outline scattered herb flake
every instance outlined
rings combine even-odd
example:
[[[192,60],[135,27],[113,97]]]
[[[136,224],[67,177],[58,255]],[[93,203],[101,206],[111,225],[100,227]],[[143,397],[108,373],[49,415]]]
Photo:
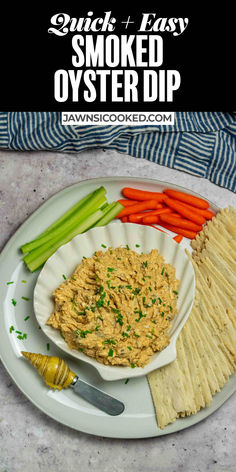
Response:
[[[110,348],[108,354],[108,356],[113,357],[113,354],[114,352],[112,348]]]
[[[112,345],[110,344],[115,345],[116,343],[116,341],[111,339],[105,339],[107,340],[103,341],[103,344],[107,344]]]
[[[137,288],[135,288],[132,293],[135,295],[138,295],[140,293],[141,289]]]
[[[131,368],[135,368],[136,367],[134,363],[131,363]]]
[[[101,247],[106,248],[108,247],[104,244],[101,244]]]
[[[63,279],[66,280],[66,278],[65,274],[62,274]]]
[[[9,332],[12,333],[15,329],[13,325],[11,327],[10,325]]]
[[[127,378],[125,382],[126,385],[129,381],[129,378]]]
[[[12,305],[16,306],[17,303],[15,299],[13,297],[11,300]]]
[[[135,245],[137,248],[141,246],[138,244]]]
[[[27,283],[27,281],[23,279],[20,281],[23,283]]]
[[[175,290],[173,290],[173,293],[177,295],[178,295],[179,292]]]
[[[126,249],[129,250],[130,250],[130,248],[128,244],[126,244]]]
[[[31,316],[26,316],[24,319],[24,321],[27,321],[30,317]]]
[[[13,284],[14,282],[15,281],[11,281],[7,282],[7,285]]]
[[[131,352],[132,350],[131,346],[127,346],[127,347]]]
[[[30,299],[30,298],[23,296],[20,298],[26,301],[29,301]]]
[[[47,343],[47,351],[51,350],[50,349],[50,343]]]
[[[165,268],[163,266],[161,273],[162,276],[164,274]]]

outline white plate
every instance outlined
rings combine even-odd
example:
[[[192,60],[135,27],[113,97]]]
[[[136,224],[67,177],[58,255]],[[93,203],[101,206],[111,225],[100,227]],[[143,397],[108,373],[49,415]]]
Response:
[[[92,229],[76,237],[69,243],[61,247],[48,259],[39,276],[34,291],[34,311],[39,324],[44,332],[59,348],[63,349],[66,353],[95,367],[103,379],[108,381],[142,376],[175,360],[176,356],[176,340],[190,313],[193,304],[195,287],[195,277],[193,267],[183,248],[169,236],[152,228],[130,223],[122,223],[116,221],[109,225]],[[82,262],[83,256],[92,257],[95,251],[101,250],[106,251],[101,246],[112,247],[123,247],[127,245],[136,252],[150,253],[153,248],[158,249],[159,253],[164,257],[165,261],[176,268],[176,276],[179,281],[178,312],[172,323],[170,334],[170,344],[162,351],[153,355],[149,363],[143,368],[132,368],[128,367],[104,365],[100,363],[95,359],[75,350],[69,349],[59,332],[45,323],[54,310],[54,305],[52,295],[53,291],[61,284],[62,274],[67,277],[71,276],[78,264]],[[138,249],[135,244],[140,245]]]
[[[189,427],[205,418],[222,405],[236,390],[236,375],[231,376],[230,380],[221,391],[214,396],[211,405],[192,416],[180,419],[161,430],[157,426],[155,414],[148,384],[145,376],[132,379],[126,384],[124,380],[109,382],[104,381],[93,367],[83,362],[79,363],[50,342],[50,351],[47,350],[48,337],[38,328],[38,324],[33,311],[33,292],[39,272],[31,274],[23,265],[19,249],[21,245],[35,237],[78,200],[99,186],[104,185],[107,191],[109,201],[119,198],[121,188],[125,186],[131,186],[153,191],[161,191],[167,187],[188,191],[188,189],[168,183],[149,179],[122,177],[100,178],[80,182],[63,190],[55,195],[46,202],[23,224],[9,241],[0,256],[0,313],[0,328],[1,334],[0,353],[2,361],[10,375],[20,389],[32,403],[48,415],[63,424],[80,431],[105,437],[126,438],[143,438],[164,435]],[[118,398],[125,403],[125,411],[119,417],[111,417],[101,412],[73,393],[72,389],[65,390],[60,392],[53,392],[47,388],[33,367],[19,354],[22,350],[62,356],[73,371],[78,372],[82,379],[93,384]],[[10,333],[9,329],[12,324],[17,329],[28,334],[27,339],[19,340],[15,332]],[[189,248],[188,240],[182,240],[181,245]],[[211,204],[210,208],[215,211],[219,210],[215,205]],[[10,302],[13,297],[17,302],[16,307]],[[22,296],[30,297],[29,301],[21,300]],[[7,281],[15,281],[8,286]],[[27,316],[31,317],[24,321]]]

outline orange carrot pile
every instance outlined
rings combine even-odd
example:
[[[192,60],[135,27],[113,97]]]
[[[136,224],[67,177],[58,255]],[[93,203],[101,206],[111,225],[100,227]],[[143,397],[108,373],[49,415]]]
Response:
[[[206,221],[213,218],[214,214],[209,208],[209,203],[203,199],[187,193],[171,189],[166,189],[162,192],[153,192],[145,190],[141,190],[136,188],[124,187],[122,191],[123,198],[117,200],[122,204],[124,208],[115,218],[120,218],[122,222],[126,222],[144,224],[152,227],[160,231],[164,231],[153,225],[158,225],[177,234],[172,238],[179,244],[184,237],[194,239]]]

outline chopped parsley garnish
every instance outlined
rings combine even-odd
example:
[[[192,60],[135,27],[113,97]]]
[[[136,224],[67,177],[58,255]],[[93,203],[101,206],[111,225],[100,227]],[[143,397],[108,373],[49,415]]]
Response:
[[[114,352],[112,348],[110,348],[108,354],[108,356],[113,357]]]
[[[127,331],[130,331],[131,329],[131,325],[129,325],[128,324]]]
[[[165,268],[163,266],[161,273],[162,276],[164,274]]]
[[[12,333],[15,329],[13,325],[11,327],[10,325],[9,332]]]
[[[122,327],[123,323],[123,316],[118,309],[112,308],[112,311],[117,314],[116,318],[116,322],[120,324]]]
[[[30,317],[31,316],[26,316],[24,319],[24,321],[27,321]]]
[[[13,284],[14,282],[15,281],[11,281],[7,282],[7,285]]]
[[[135,368],[136,367],[134,363],[131,363],[131,368]]]
[[[27,281],[23,279],[20,281],[23,283],[27,283]]]
[[[158,300],[161,304],[162,303],[162,299],[159,297],[158,296]]]
[[[80,330],[75,330],[76,334],[78,334],[81,338],[85,338],[87,334],[92,333],[92,331],[90,330],[84,330],[78,331]]]
[[[134,311],[135,315],[137,312],[139,314],[139,318],[134,320],[137,322],[139,322],[140,321],[142,317],[146,317],[146,314],[143,314],[142,311],[136,310]]]
[[[152,339],[152,336],[147,334],[146,337]]]
[[[151,279],[151,276],[149,275],[145,275],[142,279],[145,283],[146,279],[147,278]]]
[[[83,259],[87,259],[87,257],[85,256],[83,256]]]
[[[130,248],[128,244],[126,244],[126,249],[129,250],[130,250]]]
[[[60,334],[63,340],[65,340],[65,338],[61,331],[60,330]]]
[[[173,310],[172,306],[168,305],[168,308],[172,311]]]
[[[152,289],[152,288],[149,286],[148,288],[151,293]]]
[[[138,244],[135,245],[137,248],[141,246]]]
[[[115,268],[108,267],[107,270],[108,272],[112,272],[116,270]]]
[[[95,312],[96,308],[95,306],[90,306],[90,310],[93,312]]]
[[[122,332],[122,336],[125,337],[129,337],[129,334],[126,332]]]
[[[98,331],[100,329],[101,325],[97,325],[95,329],[95,331]]]
[[[135,333],[134,334],[135,337],[139,337],[141,336]]]
[[[29,301],[30,299],[30,298],[23,296],[20,298],[26,301]]]
[[[141,289],[137,288],[136,288],[131,292],[135,295],[138,295],[140,293]]]
[[[15,299],[13,298],[12,297],[11,301],[14,306],[16,306],[17,303]]]
[[[163,312],[162,312],[160,313],[163,318],[165,313]]]
[[[110,280],[106,280],[108,281],[106,282],[109,289],[111,288],[111,281]]]
[[[106,248],[108,247],[104,244],[101,244],[101,247]]]
[[[104,299],[106,296],[106,292],[103,292],[104,288],[105,287],[100,287],[99,292],[100,293],[101,293],[100,299],[98,301],[97,299],[96,306],[99,307],[104,306]]]
[[[129,378],[127,378],[125,382],[126,385],[129,381]]]
[[[66,278],[65,274],[62,274],[63,279],[66,280]]]
[[[116,343],[116,341],[111,339],[105,339],[107,340],[103,341],[103,344],[115,345]]]
[[[86,316],[86,312],[85,311],[79,312],[75,307],[76,314],[82,316]]]
[[[126,285],[126,288],[130,290],[132,290],[132,286],[130,285]]]
[[[117,257],[117,260],[121,260],[121,258],[119,257]]]
[[[179,292],[175,290],[173,290],[173,293],[177,295],[178,295]]]
[[[132,350],[131,346],[127,346],[127,347],[131,352]]]
[[[98,316],[98,320],[99,318],[102,322],[103,320],[104,319],[100,316]]]
[[[47,343],[47,348],[48,352],[50,349],[50,345],[51,344]]]

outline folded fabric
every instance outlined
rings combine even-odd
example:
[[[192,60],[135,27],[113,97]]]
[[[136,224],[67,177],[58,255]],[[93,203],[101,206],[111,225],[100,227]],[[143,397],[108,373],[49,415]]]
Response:
[[[175,125],[159,126],[127,126],[123,125],[117,126],[81,126],[61,125],[61,112],[0,112],[0,148],[16,151],[37,151],[41,150],[59,152],[78,152],[94,148],[112,149],[129,155],[138,158],[146,159],[155,163],[205,178],[236,193],[236,114],[219,112],[175,112]]]

